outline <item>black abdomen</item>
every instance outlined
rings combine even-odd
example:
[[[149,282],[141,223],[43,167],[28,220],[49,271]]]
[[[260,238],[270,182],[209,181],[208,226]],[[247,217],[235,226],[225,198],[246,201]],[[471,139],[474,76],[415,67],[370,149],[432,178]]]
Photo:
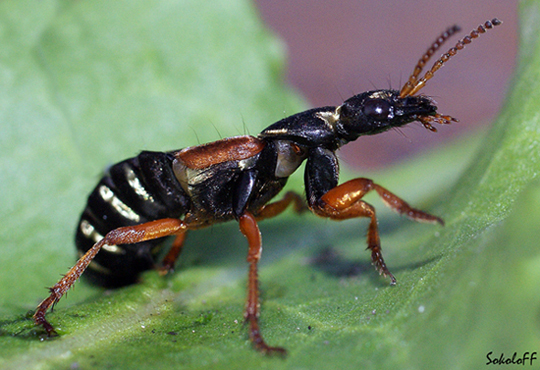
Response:
[[[172,168],[173,156],[168,153],[144,151],[136,157],[121,162],[110,167],[90,195],[85,209],[82,214],[78,225],[75,243],[81,256],[110,231],[119,227],[135,225],[163,218],[179,218],[187,211],[189,200],[173,173]],[[105,246],[97,255],[83,275],[96,284],[109,287],[118,287],[136,282],[140,273],[153,268],[162,239],[158,239],[139,243],[114,246]]]

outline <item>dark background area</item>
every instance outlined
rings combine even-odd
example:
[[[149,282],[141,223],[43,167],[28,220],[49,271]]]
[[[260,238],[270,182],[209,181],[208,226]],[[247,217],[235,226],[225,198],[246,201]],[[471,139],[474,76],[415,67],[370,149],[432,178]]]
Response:
[[[362,91],[391,87],[399,89],[411,73],[417,61],[439,34],[454,23],[462,27],[462,31],[450,39],[435,56],[439,56],[479,24],[496,17],[505,23],[485,34],[461,51],[441,69],[421,92],[437,100],[440,113],[451,115],[459,119],[459,123],[443,127],[435,134],[415,124],[380,135],[360,139],[344,147],[340,156],[348,164],[358,168],[376,168],[396,163],[410,156],[430,148],[434,148],[446,141],[457,139],[491,123],[501,107],[515,65],[518,38],[517,1],[500,0],[466,1],[389,1],[379,2],[364,0],[313,1],[255,0],[261,15],[268,26],[285,41],[288,53],[287,81],[304,96],[312,106],[339,105],[345,99]]]

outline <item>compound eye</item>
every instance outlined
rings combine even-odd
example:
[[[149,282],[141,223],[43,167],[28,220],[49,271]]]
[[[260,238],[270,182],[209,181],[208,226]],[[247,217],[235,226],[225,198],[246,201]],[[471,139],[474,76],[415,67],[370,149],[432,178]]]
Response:
[[[363,109],[363,113],[370,118],[378,121],[390,119],[393,114],[393,108],[391,104],[387,101],[383,99],[377,98],[367,100],[364,104]]]

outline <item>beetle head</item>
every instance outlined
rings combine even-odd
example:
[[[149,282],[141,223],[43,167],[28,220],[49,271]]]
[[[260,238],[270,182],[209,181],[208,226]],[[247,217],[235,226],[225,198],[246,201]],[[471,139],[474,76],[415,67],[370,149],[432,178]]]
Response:
[[[451,117],[438,114],[433,100],[425,96],[417,95],[419,92],[441,67],[474,39],[488,30],[501,24],[500,20],[495,18],[480,25],[457,43],[439,58],[427,72],[421,78],[420,75],[424,67],[429,60],[448,38],[460,30],[459,26],[452,26],[442,33],[419,60],[407,82],[403,86],[400,91],[394,90],[381,90],[368,92],[354,96],[346,101],[336,109],[334,116],[337,133],[342,143],[353,140],[362,135],[368,135],[380,133],[394,127],[399,127],[414,121],[418,121],[426,128],[432,131],[437,131],[431,123],[447,124],[457,120]]]
[[[336,114],[339,118],[335,124],[335,128],[338,135],[342,140],[347,141],[354,140],[362,135],[371,135],[380,133],[395,127],[400,127],[414,121],[419,121],[424,124],[427,128],[434,129],[429,123],[441,117],[436,113],[437,109],[433,100],[425,96],[414,96],[400,97],[399,91],[395,90],[378,90],[374,91],[370,91],[357,95],[347,100],[340,106],[336,109]],[[452,120],[450,117],[448,121]]]

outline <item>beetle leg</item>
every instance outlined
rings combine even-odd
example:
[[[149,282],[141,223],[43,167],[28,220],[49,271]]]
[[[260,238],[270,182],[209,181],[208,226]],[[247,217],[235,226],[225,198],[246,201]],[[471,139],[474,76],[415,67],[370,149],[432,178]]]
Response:
[[[270,354],[275,353],[282,354],[286,353],[285,349],[278,347],[271,347],[266,344],[260,332],[258,319],[260,314],[259,310],[260,306],[259,297],[257,264],[261,256],[262,248],[261,235],[255,217],[250,212],[246,212],[239,217],[239,225],[241,233],[247,238],[249,247],[247,260],[249,264],[248,287],[248,292],[244,316],[249,325],[249,336],[256,349],[264,353]]]
[[[182,252],[186,236],[186,232],[181,232],[183,233],[178,234],[174,240],[170,249],[163,259],[161,266],[158,267],[158,273],[161,275],[165,275],[168,273],[173,272],[176,261],[181,253]]]
[[[370,190],[375,190],[382,199],[385,204],[395,211],[408,217],[413,220],[420,222],[426,222],[444,224],[443,219],[411,207],[409,204],[386,189],[376,184],[372,180],[365,178],[357,178],[344,183],[326,192],[316,204],[312,206],[312,210],[318,215],[336,220],[340,220],[359,217],[369,217],[371,220],[368,229],[367,238],[368,248],[371,252],[372,261],[381,275],[390,277],[392,285],[396,283],[395,277],[391,274],[386,265],[382,254],[377,220],[374,207],[360,199]]]
[[[261,220],[274,217],[280,214],[285,211],[290,204],[293,203],[293,208],[295,212],[300,214],[308,209],[306,204],[303,198],[298,194],[292,191],[288,191],[281,200],[265,205],[262,209],[255,214],[256,220]]]
[[[111,246],[123,244],[130,244],[172,235],[185,234],[187,227],[183,221],[176,219],[167,218],[133,226],[118,228],[107,233],[104,238],[98,242],[82,256],[63,278],[56,283],[53,287],[49,289],[51,294],[39,304],[33,317],[35,324],[43,326],[49,336],[56,334],[53,326],[45,319],[45,315],[48,309],[60,300],[60,299],[71,287],[82,274],[103,246],[107,245]]]

